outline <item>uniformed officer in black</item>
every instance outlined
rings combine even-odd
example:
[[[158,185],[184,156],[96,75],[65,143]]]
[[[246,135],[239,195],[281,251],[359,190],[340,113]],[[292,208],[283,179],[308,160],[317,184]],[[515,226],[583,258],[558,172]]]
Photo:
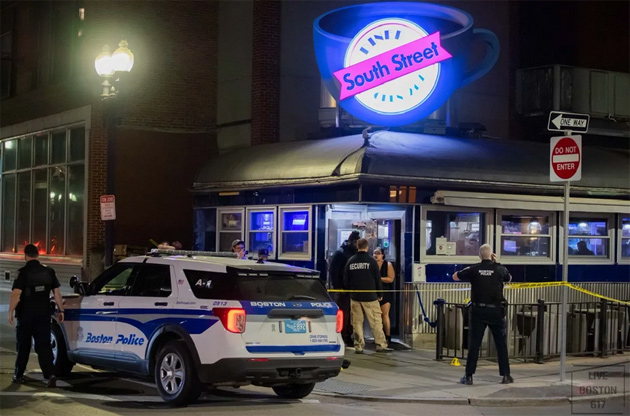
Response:
[[[506,328],[503,309],[503,288],[504,282],[509,282],[512,278],[507,269],[496,262],[496,255],[492,252],[492,248],[489,244],[485,244],[480,247],[481,263],[473,265],[453,274],[453,281],[469,281],[471,285],[471,292],[472,308],[470,329],[472,333],[468,352],[465,376],[459,381],[463,384],[472,385],[478,359],[480,346],[487,326],[490,328],[495,342],[498,356],[500,376],[504,376],[501,383],[506,384],[513,383],[513,379],[510,374],[510,370],[506,340]]]
[[[9,309],[9,324],[14,325],[14,311],[17,322],[16,328],[17,354],[13,379],[13,383],[24,383],[23,377],[29,358],[32,343],[31,338],[34,340],[40,366],[48,387],[56,387],[56,382],[50,336],[51,324],[50,292],[53,290],[55,301],[59,309],[58,320],[59,324],[63,321],[64,313],[62,298],[59,288],[60,284],[55,274],[54,270],[41,264],[37,259],[39,255],[37,247],[29,243],[24,249],[26,265],[19,270],[18,276],[13,285]]]

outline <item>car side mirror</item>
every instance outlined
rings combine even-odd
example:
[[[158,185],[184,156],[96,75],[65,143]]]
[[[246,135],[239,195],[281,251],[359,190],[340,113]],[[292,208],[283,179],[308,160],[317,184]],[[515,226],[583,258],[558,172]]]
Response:
[[[74,275],[70,278],[69,283],[69,284],[71,288],[75,288],[78,284],[80,282],[80,278],[78,276]]]
[[[70,282],[70,287],[74,289],[74,293],[78,294],[82,296],[87,296],[88,294],[89,288],[89,284],[86,282],[80,281],[79,277],[75,275],[71,277]]]

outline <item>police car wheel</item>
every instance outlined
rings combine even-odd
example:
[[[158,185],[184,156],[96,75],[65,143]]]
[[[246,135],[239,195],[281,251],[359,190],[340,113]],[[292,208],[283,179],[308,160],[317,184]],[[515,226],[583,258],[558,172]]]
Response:
[[[300,399],[310,394],[314,388],[315,383],[308,383],[306,384],[289,384],[280,386],[276,386],[272,387],[273,390],[280,398]]]
[[[194,402],[199,396],[201,392],[201,385],[197,376],[193,361],[185,343],[181,341],[173,341],[165,345],[158,354],[155,367],[155,381],[159,392],[162,398],[167,402],[174,405],[183,405]]]
[[[66,376],[70,374],[74,365],[68,358],[67,349],[61,328],[56,324],[51,324],[51,346],[53,354],[53,359],[56,376]]]

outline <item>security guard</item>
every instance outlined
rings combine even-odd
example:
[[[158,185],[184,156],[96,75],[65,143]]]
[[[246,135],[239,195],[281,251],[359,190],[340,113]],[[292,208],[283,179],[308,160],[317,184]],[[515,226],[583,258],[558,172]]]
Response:
[[[17,319],[16,333],[17,345],[17,355],[13,379],[14,383],[20,384],[24,382],[23,376],[28,362],[33,338],[39,362],[44,378],[48,380],[47,387],[56,387],[56,380],[54,372],[54,359],[50,342],[51,322],[50,291],[53,291],[56,304],[59,309],[58,322],[62,323],[64,312],[62,298],[59,288],[60,284],[53,269],[44,266],[37,259],[39,255],[37,247],[29,243],[24,249],[26,265],[19,270],[19,274],[13,285],[10,301],[8,323],[13,326],[14,320],[14,311]]]
[[[394,351],[389,347],[383,331],[382,320],[382,315],[379,303],[382,298],[382,283],[378,264],[374,258],[367,253],[369,244],[365,238],[360,238],[357,242],[357,253],[348,260],[344,272],[344,287],[350,291],[351,305],[351,318],[353,330],[355,353],[362,354],[364,350],[365,344],[363,333],[363,325],[365,315],[371,328],[376,344],[376,352],[388,353]]]
[[[480,247],[481,263],[473,265],[453,274],[453,281],[469,281],[471,285],[472,311],[470,328],[472,332],[471,341],[468,351],[465,376],[461,378],[460,383],[468,385],[473,385],[473,375],[476,369],[480,347],[486,327],[490,328],[494,339],[497,351],[499,364],[499,372],[502,377],[502,384],[508,384],[514,381],[510,374],[506,337],[506,329],[503,308],[504,304],[503,289],[504,282],[509,282],[512,278],[507,269],[496,262],[496,255],[492,252],[492,248],[489,244],[485,244]]]

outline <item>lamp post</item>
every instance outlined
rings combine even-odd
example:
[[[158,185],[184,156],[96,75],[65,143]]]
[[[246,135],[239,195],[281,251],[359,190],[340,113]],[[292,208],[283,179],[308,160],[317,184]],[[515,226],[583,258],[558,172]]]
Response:
[[[106,193],[109,195],[114,195],[115,138],[116,116],[115,99],[119,94],[119,86],[120,76],[124,73],[132,70],[134,62],[134,54],[129,50],[127,41],[123,39],[119,43],[119,47],[111,54],[111,48],[107,45],[103,46],[101,53],[96,56],[95,61],[95,68],[97,73],[103,80],[101,84],[103,89],[100,96],[103,101],[103,121],[107,136],[107,164]],[[114,234],[113,220],[107,220],[106,225],[105,250],[105,267],[111,266],[113,262]]]

